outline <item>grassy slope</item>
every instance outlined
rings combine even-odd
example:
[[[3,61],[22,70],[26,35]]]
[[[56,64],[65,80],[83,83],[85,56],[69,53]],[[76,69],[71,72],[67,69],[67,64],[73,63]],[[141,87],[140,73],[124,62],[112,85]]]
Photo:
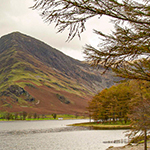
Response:
[[[112,75],[109,79],[109,73],[104,76],[105,81],[98,72],[90,68],[86,64],[71,58],[71,57],[65,55],[61,52],[53,48],[38,40],[20,33],[15,32],[2,37],[0,40],[0,92],[4,91],[8,91],[8,87],[15,84],[26,90],[32,96],[37,100],[32,104],[26,101],[23,96],[21,97],[15,97],[15,99],[18,99],[18,103],[11,97],[7,95],[0,97],[0,106],[7,106],[5,110],[9,110],[13,111],[18,109],[21,110],[26,109],[22,107],[32,107],[34,111],[38,111],[46,109],[52,111],[56,111],[61,108],[60,112],[64,112],[68,110],[74,114],[76,111],[80,112],[85,111],[85,107],[87,106],[87,102],[96,91],[101,88],[102,89],[109,86],[113,84]],[[64,97],[70,101],[70,105],[66,105],[57,99],[56,93],[60,95],[59,97]],[[49,103],[48,107],[46,105]],[[21,108],[18,107],[21,106]]]
[[[71,94],[78,96],[80,101],[83,96],[84,98],[87,94],[91,95],[91,93],[86,89],[80,85],[78,84],[73,80],[68,79],[64,76],[42,64],[37,60],[31,56],[26,56],[30,59],[35,62],[38,67],[34,66],[34,64],[28,63],[21,59],[18,53],[15,52],[11,54],[10,59],[6,60],[4,66],[6,66],[4,71],[2,67],[2,72],[0,75],[1,84],[0,85],[0,91],[7,91],[7,88],[11,85],[18,85],[23,88],[27,90],[32,96],[36,98],[36,99],[35,103],[28,103],[30,102],[25,101],[23,97],[17,97],[18,99],[18,103],[12,102],[13,100],[10,99],[10,97],[0,97],[1,101],[5,99],[5,102],[0,102],[1,107],[0,109],[8,111],[11,107],[11,111],[18,109],[16,106],[20,106],[22,107],[33,108],[37,106],[34,104],[37,103],[39,99],[39,95],[38,94],[43,90],[45,90],[45,93],[52,93],[54,98],[53,101],[57,99],[58,98],[54,96],[58,93],[63,95],[64,97],[70,93],[70,95],[66,97],[70,100],[70,101],[72,105],[76,105],[75,104],[74,100],[71,99]],[[52,111],[56,111],[57,113],[57,108],[54,109],[50,107]],[[33,95],[31,89],[33,89],[35,94],[37,95]],[[40,112],[40,108],[37,110],[32,110]],[[45,96],[42,95],[44,93],[41,93],[41,97]],[[46,99],[42,100],[42,98],[39,101],[43,101]],[[62,93],[63,90],[66,93]],[[17,57],[19,59],[16,59],[16,55]],[[18,111],[21,110],[20,108]],[[62,107],[61,104],[60,107]],[[66,107],[63,108],[66,109]],[[60,113],[62,112],[63,113],[61,110]],[[46,106],[41,106],[44,107]]]

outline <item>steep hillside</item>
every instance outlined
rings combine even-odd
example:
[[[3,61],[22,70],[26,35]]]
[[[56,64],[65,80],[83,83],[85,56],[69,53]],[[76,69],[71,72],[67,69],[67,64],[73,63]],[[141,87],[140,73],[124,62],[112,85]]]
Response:
[[[70,57],[40,41],[29,36],[22,34],[18,32],[15,32],[4,36],[0,38],[0,104],[0,110],[5,111],[23,111],[42,113],[68,113],[73,114],[77,112],[80,113],[86,111],[87,101],[91,98],[94,93],[96,93],[104,88],[109,87],[114,84],[115,79],[112,75],[111,71],[101,77],[99,70],[95,70],[85,63],[74,59]]]

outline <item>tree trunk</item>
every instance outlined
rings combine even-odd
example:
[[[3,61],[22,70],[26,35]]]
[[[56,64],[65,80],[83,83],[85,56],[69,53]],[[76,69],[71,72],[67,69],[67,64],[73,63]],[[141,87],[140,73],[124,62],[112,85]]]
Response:
[[[144,150],[147,150],[147,130],[145,128],[144,133]]]

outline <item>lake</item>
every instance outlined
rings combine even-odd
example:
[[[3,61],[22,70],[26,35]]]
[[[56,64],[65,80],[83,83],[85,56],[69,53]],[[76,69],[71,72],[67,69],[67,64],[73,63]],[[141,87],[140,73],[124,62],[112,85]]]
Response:
[[[122,146],[126,144],[127,143],[110,143],[107,141],[115,141],[123,139],[125,139],[125,130],[92,130],[81,128],[76,127],[72,127],[66,126],[69,124],[85,122],[87,122],[90,120],[83,119],[81,120],[58,120],[36,121],[16,121],[4,122],[0,122],[0,150],[105,150],[110,146]]]

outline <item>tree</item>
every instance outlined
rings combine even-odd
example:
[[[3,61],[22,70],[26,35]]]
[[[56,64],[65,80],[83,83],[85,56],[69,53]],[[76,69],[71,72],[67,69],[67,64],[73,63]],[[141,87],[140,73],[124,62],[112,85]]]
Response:
[[[29,113],[28,115],[28,119],[31,119],[32,118],[32,114]]]
[[[23,116],[23,120],[26,120],[27,114],[27,112],[23,111],[22,116]]]
[[[150,61],[149,57],[150,53],[150,1],[148,0],[92,0],[35,0],[35,5],[31,8],[41,10],[41,16],[45,21],[50,23],[54,22],[58,28],[58,32],[62,32],[66,29],[69,29],[68,41],[72,40],[77,34],[78,38],[85,29],[85,25],[86,21],[93,17],[97,16],[99,18],[106,15],[111,19],[114,24],[114,30],[111,34],[107,35],[100,31],[94,30],[97,35],[101,37],[101,39],[98,47],[94,47],[90,45],[85,45],[84,52],[88,61],[92,62],[94,66],[99,66],[99,64],[103,65],[106,69],[110,68],[117,73],[117,76],[130,79],[135,79],[147,81],[150,81]],[[103,113],[108,117],[106,112]]]
[[[18,118],[18,113],[15,113],[15,120],[19,119]]]
[[[138,88],[137,92],[135,92],[135,97],[130,101],[132,101],[131,106],[132,108],[130,113],[129,116],[131,120],[131,124],[133,128],[131,131],[131,134],[130,132],[129,137],[134,138],[137,134],[140,138],[140,136],[144,136],[144,150],[147,150],[147,133],[150,129],[150,84],[146,82],[138,82],[138,84],[137,88]]]
[[[36,119],[37,119],[37,113],[34,113],[33,118]]]
[[[133,111],[130,116],[132,124],[131,124],[133,128],[131,134],[130,132],[129,137],[134,137],[139,134],[139,136],[144,135],[144,150],[147,150],[147,131],[150,130],[150,100],[147,100],[145,99],[141,101],[137,104],[139,105],[133,106],[132,112]]]
[[[105,95],[107,95],[107,89],[104,89],[104,90],[96,95],[95,95],[91,101],[89,101],[89,108],[88,106],[89,113],[94,120],[95,121],[101,120],[103,122],[107,121],[108,117],[108,116],[106,108],[107,98],[106,100]]]
[[[57,116],[57,114],[55,113],[53,113],[52,116],[55,120]]]
[[[7,113],[6,115],[6,119],[9,120],[10,120],[11,117],[9,116],[11,116],[10,113]]]
[[[128,119],[128,115],[130,108],[129,109],[130,105],[131,99],[134,95],[135,91],[132,91],[132,87],[130,85],[129,87],[130,83],[129,81],[126,83],[118,84],[118,85],[110,87],[109,89],[105,89],[96,95],[95,95],[91,101],[89,101],[89,105],[88,109],[92,117],[95,121],[100,120],[102,120],[102,122],[108,121],[108,119],[111,123],[111,121],[116,122],[119,118],[119,121],[126,124]]]
[[[41,10],[41,15],[44,20],[45,21],[50,23],[54,22],[58,28],[58,32],[62,32],[66,29],[69,29],[69,33],[68,40],[72,40],[76,35],[80,37],[81,33],[85,30],[85,25],[86,21],[93,17],[97,16],[99,19],[103,16],[107,16],[111,19],[115,29],[110,35],[106,35],[100,31],[94,30],[94,32],[102,38],[98,47],[94,47],[90,45],[86,45],[84,53],[86,54],[86,58],[96,66],[102,64],[107,70],[110,66],[117,74],[117,75],[125,78],[147,80],[145,81],[150,81],[150,62],[149,58],[150,50],[150,1],[148,0],[111,0],[56,0],[35,0],[35,5],[31,8]],[[142,57],[143,55],[144,59],[133,61],[134,60]]]

